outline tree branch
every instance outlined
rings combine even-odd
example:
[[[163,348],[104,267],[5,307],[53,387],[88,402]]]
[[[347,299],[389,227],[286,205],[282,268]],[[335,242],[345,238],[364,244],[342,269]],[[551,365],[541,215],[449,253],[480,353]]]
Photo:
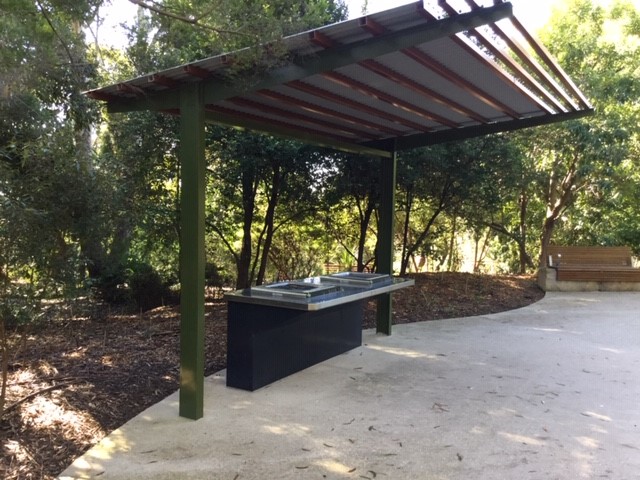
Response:
[[[49,26],[62,45],[67,54],[71,65],[73,66],[76,62],[71,51],[66,43],[58,32],[56,28],[54,27],[53,23],[46,10],[40,1],[36,0],[36,3],[39,9],[46,21]]]
[[[65,382],[67,383],[62,383],[48,387],[42,389],[32,393],[15,402],[6,408],[1,414],[4,415],[13,410],[20,405],[40,395],[57,389],[64,388],[72,384],[72,382]]]
[[[236,264],[239,260],[239,256],[229,241],[227,240],[222,231],[216,224],[211,221],[206,221],[206,226],[214,231],[219,237],[223,242],[225,246],[236,262]]]
[[[249,33],[216,28],[202,23],[199,20],[210,13],[210,11],[203,14],[198,17],[192,18],[174,13],[153,4],[149,4],[142,0],[128,0],[132,3],[146,9],[154,12],[160,15],[175,19],[188,24],[219,34],[227,34],[238,35],[255,38],[255,36]]]

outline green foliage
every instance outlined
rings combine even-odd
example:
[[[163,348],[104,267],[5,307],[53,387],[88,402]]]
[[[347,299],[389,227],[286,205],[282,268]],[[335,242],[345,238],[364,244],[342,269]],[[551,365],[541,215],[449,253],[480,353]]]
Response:
[[[444,144],[409,152],[400,157],[398,172],[398,197],[403,214],[402,225],[402,255],[401,274],[406,273],[411,258],[417,254],[433,253],[434,240],[447,231],[441,217],[447,216],[455,222],[456,217],[463,217],[469,226],[484,224],[494,211],[498,210],[505,192],[512,187],[517,177],[517,166],[519,158],[513,146],[505,136],[496,135],[480,139]],[[448,256],[454,254],[451,248],[446,248]]]
[[[99,297],[108,303],[124,305],[135,305],[138,310],[145,311],[163,305],[177,302],[177,295],[170,289],[171,284],[158,273],[151,264],[134,261],[124,267],[104,272],[96,282],[95,286]]]
[[[268,256],[275,232],[283,224],[293,221],[309,208],[313,185],[310,165],[317,154],[291,142],[224,129],[211,129],[209,139],[209,169],[211,173],[208,198],[208,225],[212,234],[208,240],[208,256],[212,264],[226,268],[230,257],[238,275],[238,285],[245,286],[255,281],[261,282],[266,274]],[[297,2],[282,0],[268,4],[227,0],[219,2],[168,0],[149,9],[139,8],[135,26],[130,31],[126,59],[122,73],[108,72],[109,77],[118,78],[124,75],[140,75],[223,52],[263,44],[263,48],[245,50],[245,55],[235,58],[230,81],[252,82],[252,76],[285,59],[279,40],[284,35],[342,19],[347,11],[342,3],[328,0]],[[113,197],[116,205],[110,223],[113,235],[106,245],[107,263],[121,271],[130,259],[149,263],[165,277],[177,272],[179,173],[175,152],[177,121],[146,113],[107,117],[108,128],[102,138],[104,167],[117,182]],[[107,52],[110,58],[119,59],[113,52]]]
[[[375,218],[380,196],[380,159],[354,155],[334,154],[325,158],[327,162],[323,169],[326,175],[322,192],[323,209],[326,213],[324,220],[326,230],[340,246],[343,256],[337,263],[350,268],[355,264],[358,271],[373,267],[375,262],[375,239],[376,229]]]
[[[232,81],[250,83],[258,74],[284,60],[286,52],[280,42],[281,37],[345,19],[347,11],[342,0],[279,0],[267,3],[251,0],[224,0],[213,2],[203,0],[187,2],[183,0],[165,0],[159,7],[152,10],[139,9],[137,24],[130,33],[130,53],[139,66],[142,59],[154,59],[154,64],[148,64],[145,73],[227,52],[242,50],[241,54],[234,57],[234,65],[231,71]],[[264,48],[246,48],[260,46]]]
[[[175,297],[170,290],[161,277],[150,264],[141,263],[133,266],[129,280],[129,286],[132,297],[139,309],[145,311],[162,305],[168,303],[174,303]]]
[[[638,177],[621,174],[628,162],[635,163],[637,158],[638,126],[640,119],[640,38],[638,34],[638,13],[630,2],[616,2],[609,11],[586,0],[574,0],[567,3],[565,12],[555,16],[543,39],[568,72],[593,102],[596,110],[595,116],[581,120],[539,129],[532,137],[532,153],[538,161],[536,167],[546,178],[542,197],[546,199],[547,213],[542,235],[543,249],[550,239],[555,226],[558,243],[566,242],[605,244],[622,240],[622,236],[612,235],[615,230],[640,229],[638,224],[629,225],[629,221],[634,221],[634,215],[621,222],[615,213],[616,207],[609,199],[615,198],[618,192],[633,192],[637,186]],[[635,235],[624,235],[631,239]]]
[[[314,191],[313,164],[318,158],[318,153],[298,143],[262,135],[251,134],[228,129],[215,129],[210,139],[211,150],[217,152],[217,158],[212,158],[209,164],[210,178],[207,211],[207,225],[224,244],[236,267],[238,288],[244,288],[255,282],[262,283],[265,279],[268,258],[275,233],[279,228],[308,214],[314,209]]]
[[[269,254],[269,258],[273,271],[268,280],[290,280],[304,278],[322,274],[324,265],[327,261],[327,255],[334,247],[322,224],[308,217],[305,221],[294,224],[290,223],[282,226],[274,237],[274,241]]]
[[[0,318],[6,328],[15,328],[27,325],[38,320],[42,311],[41,296],[41,292],[36,291],[33,284],[26,282],[6,284],[1,293],[3,301],[0,304]]]
[[[211,262],[207,262],[205,266],[205,282],[207,286],[219,288],[230,287],[234,285],[234,279],[232,274],[225,270],[225,268],[217,265]]]

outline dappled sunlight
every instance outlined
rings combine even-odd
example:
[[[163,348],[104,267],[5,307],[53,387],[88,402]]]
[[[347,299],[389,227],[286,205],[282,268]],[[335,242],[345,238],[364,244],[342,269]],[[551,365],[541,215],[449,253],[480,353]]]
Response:
[[[582,413],[582,415],[598,419],[599,420],[606,422],[611,422],[612,418],[608,416],[589,411],[586,411]]]
[[[100,425],[88,414],[84,412],[78,411],[69,406],[63,399],[53,399],[43,396],[38,396],[27,404],[22,406],[21,415],[24,424],[39,430],[59,430],[64,437],[69,440],[75,440],[79,438],[83,438],[86,443],[95,443],[104,436],[104,432]]]
[[[576,440],[583,446],[587,448],[593,449],[597,449],[600,445],[599,441],[591,437],[587,437],[581,436],[583,437],[575,437]]]
[[[127,439],[121,430],[116,430],[110,435],[102,440],[92,451],[91,457],[105,460],[111,458],[115,452],[126,452],[131,451],[133,445]]]
[[[516,411],[516,410],[502,407],[504,408],[502,408],[495,410],[489,410],[487,413],[492,416],[499,417],[506,417],[523,416]]]
[[[70,476],[61,475],[58,480],[84,479],[97,478],[104,473],[104,466],[108,460],[114,458],[115,454],[132,451],[133,443],[127,439],[121,430],[116,430],[81,457],[77,458],[69,469]]]
[[[572,457],[579,461],[576,465],[579,471],[580,478],[586,478],[590,479],[593,478],[593,468],[590,462],[594,460],[591,453],[585,453],[575,450],[570,453]]]
[[[625,352],[623,350],[607,347],[600,347],[599,349],[602,351],[618,354],[621,354]]]
[[[77,359],[84,358],[86,355],[87,348],[85,347],[79,347],[74,350],[74,351],[66,353],[63,354],[63,357],[71,358],[73,359]]]
[[[19,442],[14,440],[7,440],[3,445],[4,454],[10,455],[16,462],[23,463],[30,461],[32,455],[26,446]]]
[[[420,358],[424,358],[432,360],[437,360],[438,356],[434,354],[428,354],[418,351],[400,348],[378,345],[374,345],[368,344],[367,348],[378,351],[394,355],[401,356],[413,359]]]
[[[234,403],[234,404],[229,407],[233,410],[243,410],[249,408],[253,405],[253,402],[251,402],[247,400],[242,400],[244,401],[239,401]]]
[[[605,429],[600,426],[596,425],[590,425],[591,429],[594,433],[602,434],[606,434],[610,433]]]
[[[505,432],[498,432],[498,435],[510,441],[526,445],[543,446],[547,444],[543,441],[533,437],[516,434]]]
[[[267,425],[263,425],[262,428],[264,432],[276,435],[293,435],[298,437],[309,434],[311,431],[309,427],[299,424],[288,423],[290,424]]]
[[[113,365],[113,360],[111,355],[106,355],[101,358],[101,363],[103,366],[107,366],[112,367]]]
[[[297,423],[282,423],[278,424],[266,424],[261,427],[262,432],[278,436],[285,436],[290,437],[290,439],[280,441],[289,441],[292,437],[295,442],[304,442],[307,448],[301,448],[306,452],[316,452],[313,456],[322,456],[314,460],[305,459],[306,455],[302,455],[296,468],[305,469],[311,466],[316,467],[329,474],[341,476],[353,474],[356,470],[355,465],[347,465],[341,462],[337,457],[342,456],[343,451],[340,447],[340,442],[336,442],[314,435],[313,429],[309,426]],[[323,474],[323,479],[327,476]],[[264,418],[263,421],[268,422]]]
[[[582,331],[576,330],[566,330],[562,328],[537,327],[532,327],[532,330],[537,331],[548,333],[563,333],[577,335],[582,335],[586,332]]]
[[[355,472],[355,467],[350,467],[344,464],[332,459],[317,460],[314,464],[326,470],[331,473],[338,474],[347,474]]]

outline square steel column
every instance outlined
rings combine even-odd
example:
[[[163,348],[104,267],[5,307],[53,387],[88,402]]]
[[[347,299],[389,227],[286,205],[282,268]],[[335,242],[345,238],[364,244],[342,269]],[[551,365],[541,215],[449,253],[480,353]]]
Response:
[[[381,158],[380,196],[378,237],[377,267],[378,273],[393,274],[394,245],[395,196],[397,161],[397,155],[394,148],[391,158]],[[377,298],[377,308],[376,329],[378,333],[391,334],[392,326],[392,297],[390,292]]]
[[[201,84],[195,83],[182,87],[180,91],[180,111],[181,115],[179,155],[181,171],[180,222],[180,277],[181,287],[180,310],[181,314],[180,337],[180,375],[179,412],[180,416],[196,420],[203,417],[204,377],[204,302],[205,230],[205,158],[204,135],[205,131],[203,90]]]

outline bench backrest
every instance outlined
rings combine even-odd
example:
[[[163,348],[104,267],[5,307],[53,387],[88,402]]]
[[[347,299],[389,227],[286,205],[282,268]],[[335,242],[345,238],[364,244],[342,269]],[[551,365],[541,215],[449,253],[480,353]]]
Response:
[[[563,264],[568,265],[599,265],[622,266],[632,266],[632,253],[630,247],[613,247],[595,246],[591,247],[571,246],[563,246],[549,245],[547,252],[547,263],[551,266],[556,267]]]

